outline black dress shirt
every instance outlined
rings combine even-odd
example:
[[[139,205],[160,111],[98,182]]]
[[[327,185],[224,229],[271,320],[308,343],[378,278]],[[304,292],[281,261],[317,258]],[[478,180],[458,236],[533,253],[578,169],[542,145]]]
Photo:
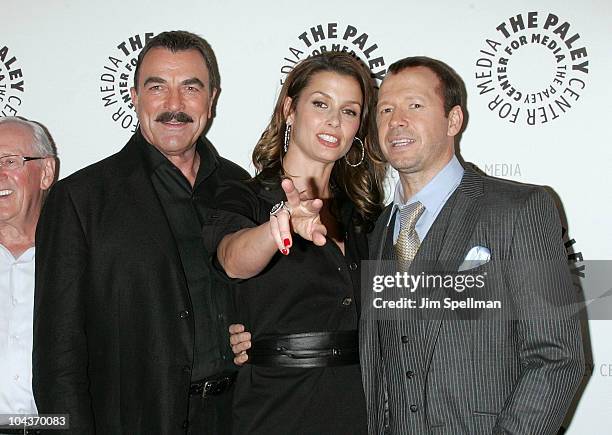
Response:
[[[209,214],[214,207],[214,201],[219,174],[219,160],[209,145],[201,138],[196,144],[196,150],[200,157],[200,163],[193,188],[177,167],[173,164],[153,146],[140,136],[146,155],[152,183],[163,208],[175,240],[183,268],[191,300],[192,312],[184,314],[193,316],[195,327],[194,361],[192,371],[192,380],[198,380],[215,374],[225,369],[233,369],[227,335],[227,327],[234,314],[234,308],[231,297],[231,293],[226,284],[215,278],[210,269],[210,255],[203,246],[201,229],[203,217]],[[225,174],[230,179],[234,178],[229,174]]]

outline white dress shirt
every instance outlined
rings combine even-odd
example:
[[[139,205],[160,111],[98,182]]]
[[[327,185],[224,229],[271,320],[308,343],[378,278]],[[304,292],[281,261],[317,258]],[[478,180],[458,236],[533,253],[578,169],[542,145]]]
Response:
[[[36,414],[37,412],[32,390],[32,366],[33,314],[35,267],[35,248],[31,247],[16,260],[7,248],[0,244],[0,414]]]

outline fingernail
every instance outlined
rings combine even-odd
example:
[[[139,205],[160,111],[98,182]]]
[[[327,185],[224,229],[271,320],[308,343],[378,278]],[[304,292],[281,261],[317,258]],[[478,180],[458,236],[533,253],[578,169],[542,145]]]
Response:
[[[288,250],[286,249],[282,249],[281,252],[283,255],[288,255]]]
[[[290,244],[290,240],[287,238],[286,237],[283,241],[285,247],[289,246]]]

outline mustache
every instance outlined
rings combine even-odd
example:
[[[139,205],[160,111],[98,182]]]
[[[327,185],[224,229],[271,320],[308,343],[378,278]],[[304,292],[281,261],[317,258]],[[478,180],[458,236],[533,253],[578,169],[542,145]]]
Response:
[[[156,122],[160,122],[164,123],[172,121],[175,121],[183,123],[190,123],[194,122],[192,117],[185,113],[180,111],[178,112],[164,112],[157,116],[155,120]]]

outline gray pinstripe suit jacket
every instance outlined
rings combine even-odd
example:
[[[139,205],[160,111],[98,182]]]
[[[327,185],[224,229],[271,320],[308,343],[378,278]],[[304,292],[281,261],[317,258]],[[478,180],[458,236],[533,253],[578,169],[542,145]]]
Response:
[[[481,176],[468,167],[458,188],[445,205],[423,242],[410,270],[414,274],[421,272],[456,272],[472,246],[485,246],[491,251],[491,260],[470,273],[487,273],[487,286],[465,296],[502,301],[505,307],[512,307],[515,320],[483,319],[477,310],[469,313],[473,320],[463,320],[448,310],[436,310],[434,316],[421,311],[415,319],[414,310],[397,310],[396,318],[381,320],[365,296],[360,331],[361,361],[370,433],[415,434],[556,434],[584,372],[584,358],[579,323],[558,307],[576,300],[562,242],[560,221],[552,200],[542,188]],[[392,258],[391,223],[387,228],[391,210],[390,205],[382,214],[372,234],[370,259]],[[440,288],[426,295],[433,299],[442,299],[448,294]],[[555,308],[562,317],[549,315]]]

